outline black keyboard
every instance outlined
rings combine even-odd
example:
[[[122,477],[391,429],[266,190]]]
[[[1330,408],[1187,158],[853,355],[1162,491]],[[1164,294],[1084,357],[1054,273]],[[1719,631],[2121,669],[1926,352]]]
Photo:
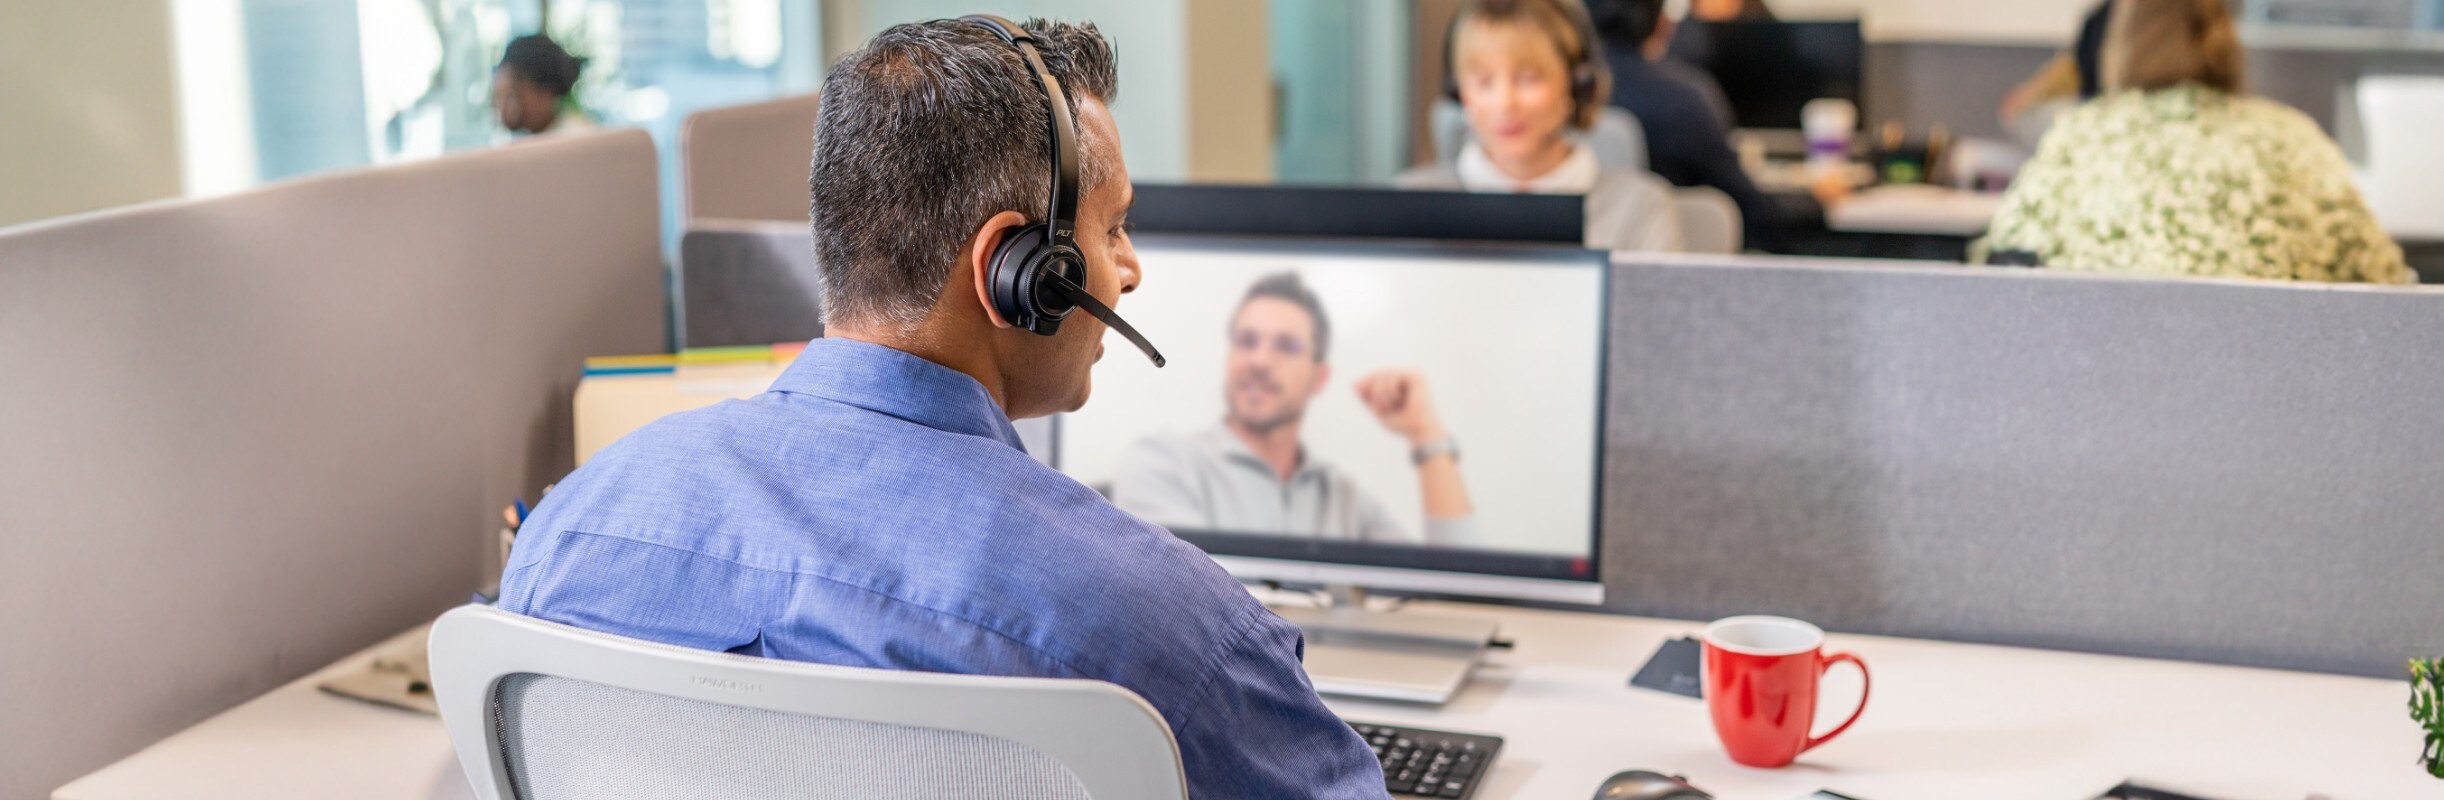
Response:
[[[1392,795],[1440,798],[1470,798],[1503,742],[1502,738],[1396,726],[1351,722],[1351,726],[1368,742],[1381,761],[1387,789]]]

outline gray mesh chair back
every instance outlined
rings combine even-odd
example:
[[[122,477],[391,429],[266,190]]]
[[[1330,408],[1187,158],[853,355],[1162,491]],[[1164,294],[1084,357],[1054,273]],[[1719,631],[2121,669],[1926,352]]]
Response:
[[[591,632],[478,605],[447,612],[434,626],[430,643],[434,689],[460,762],[480,800],[580,798],[983,798],[989,800],[1186,799],[1177,746],[1158,712],[1124,688],[1098,681],[972,676],[834,667],[685,649]]]

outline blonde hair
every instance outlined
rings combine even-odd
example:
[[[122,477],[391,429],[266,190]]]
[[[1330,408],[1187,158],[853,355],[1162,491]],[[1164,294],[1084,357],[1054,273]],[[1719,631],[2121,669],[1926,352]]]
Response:
[[[2245,90],[2245,65],[2243,47],[2225,0],[2116,0],[2103,48],[2100,69],[2103,87],[2108,91],[2124,89],[2155,90],[2191,81],[2234,94]]]
[[[1582,131],[1591,129],[1610,97],[1611,74],[1596,40],[1592,22],[1582,0],[1471,0],[1452,20],[1446,58],[1448,74],[1456,76],[1459,70],[1458,49],[1462,28],[1471,21],[1490,23],[1524,23],[1540,31],[1562,57],[1574,104],[1571,126]]]

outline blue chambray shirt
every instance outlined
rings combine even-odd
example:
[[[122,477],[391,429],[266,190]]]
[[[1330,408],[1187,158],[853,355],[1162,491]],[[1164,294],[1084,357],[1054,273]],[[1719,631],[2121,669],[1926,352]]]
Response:
[[[839,665],[958,673],[1098,679],[1115,683],[1144,696],[1173,727],[1196,798],[1385,798],[1381,771],[1366,743],[1320,703],[1301,668],[1302,634],[1265,608],[1204,554],[1165,531],[1116,509],[1094,491],[1028,457],[1000,408],[974,378],[911,355],[870,343],[816,339],[764,395],[665,417],[608,446],[559,485],[522,528],[500,591],[502,609],[584,628],[686,647]]]

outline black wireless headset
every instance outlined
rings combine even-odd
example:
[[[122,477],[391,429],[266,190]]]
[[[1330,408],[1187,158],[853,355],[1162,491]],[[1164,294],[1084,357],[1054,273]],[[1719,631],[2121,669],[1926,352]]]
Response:
[[[1082,309],[1117,331],[1145,353],[1159,369],[1167,360],[1130,324],[1082,288],[1087,268],[1073,241],[1080,180],[1079,158],[1065,91],[1037,54],[1035,37],[1006,19],[989,15],[972,15],[961,19],[982,25],[1016,48],[1046,98],[1050,122],[1049,147],[1053,181],[1046,222],[1026,225],[1006,235],[992,255],[988,279],[992,303],[999,314],[1013,325],[1047,337],[1058,333],[1062,321],[1074,310]]]

